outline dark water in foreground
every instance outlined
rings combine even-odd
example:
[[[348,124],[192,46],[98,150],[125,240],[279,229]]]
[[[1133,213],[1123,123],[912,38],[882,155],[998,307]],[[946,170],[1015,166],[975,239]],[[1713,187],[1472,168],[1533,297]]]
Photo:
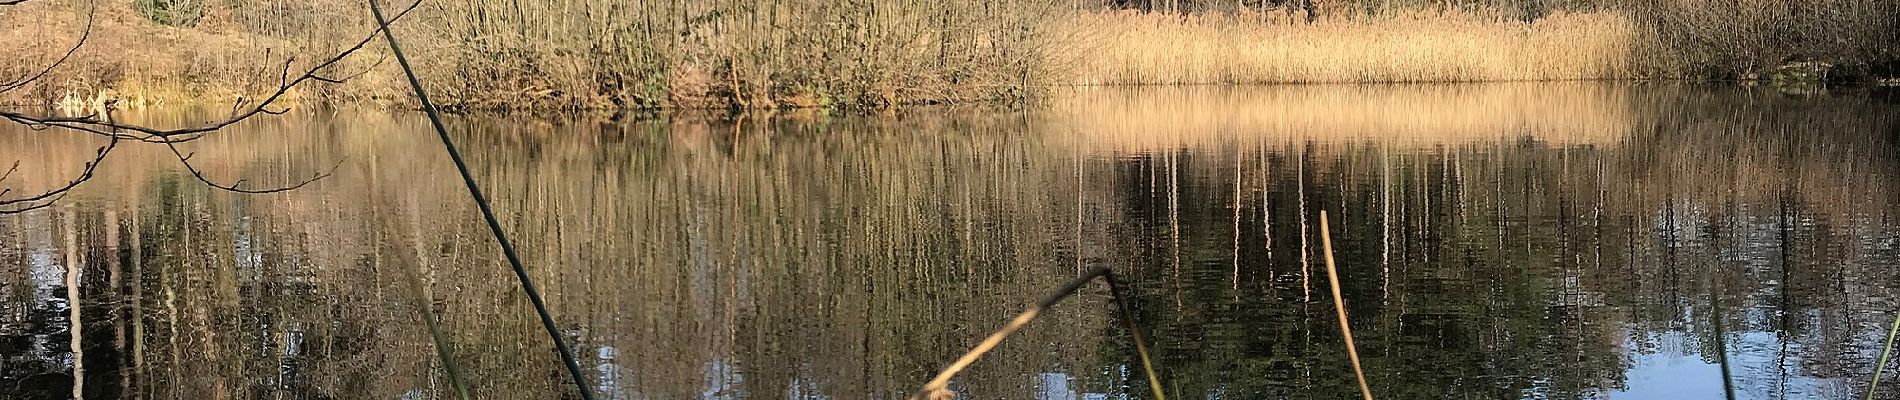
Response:
[[[609,399],[902,398],[1020,309],[1089,266],[1111,266],[1125,276],[1171,397],[1184,399],[1349,398],[1357,391],[1325,284],[1318,237],[1318,212],[1330,214],[1346,301],[1372,391],[1380,398],[1859,398],[1868,387],[1888,324],[1899,309],[1900,119],[1890,95],[1855,90],[1802,98],[1750,89],[1543,85],[1213,88],[1086,92],[1034,111],[915,110],[875,117],[784,116],[713,120],[462,118],[451,121],[598,392]],[[414,115],[320,111],[260,121],[189,146],[209,176],[249,186],[293,182],[342,162],[335,176],[303,189],[275,195],[225,194],[193,181],[162,148],[136,147],[108,160],[98,179],[53,209],[0,217],[0,398],[309,399],[433,399],[454,397],[421,318],[423,306],[438,315],[473,394],[479,398],[575,398],[531,310],[426,125]],[[952,387],[970,399],[1149,398],[1130,341],[1103,287],[1092,284],[968,369]],[[72,173],[90,152],[91,137],[4,128],[0,160],[21,159],[20,191],[51,186]]]

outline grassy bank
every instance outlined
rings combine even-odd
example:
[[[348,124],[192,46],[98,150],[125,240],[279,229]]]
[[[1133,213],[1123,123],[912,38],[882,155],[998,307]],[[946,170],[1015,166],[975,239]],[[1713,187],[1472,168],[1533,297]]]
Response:
[[[1603,0],[1454,2],[1276,0],[1225,2],[1178,0],[1150,3],[1043,0],[724,0],[700,2],[577,0],[556,3],[467,0],[430,2],[396,29],[413,47],[424,80],[446,105],[463,109],[704,108],[880,108],[894,105],[1018,98],[1063,85],[1516,81],[1622,79],[1767,79],[1785,65],[1821,66],[1832,78],[1867,79],[1891,73],[1900,58],[1899,4],[1869,0],[1690,0],[1632,3]],[[106,97],[134,97],[151,101],[222,103],[270,83],[273,62],[319,59],[371,29],[362,3],[348,0],[248,0],[242,1],[140,0],[99,4],[93,37],[72,62],[32,90],[12,92],[8,101],[94,103]],[[14,77],[50,60],[81,35],[87,2],[47,0],[0,8],[0,31],[22,39],[4,44],[5,71]],[[368,71],[345,86],[314,86],[298,94],[325,100],[408,102],[399,72],[370,53],[344,65],[342,73]]]

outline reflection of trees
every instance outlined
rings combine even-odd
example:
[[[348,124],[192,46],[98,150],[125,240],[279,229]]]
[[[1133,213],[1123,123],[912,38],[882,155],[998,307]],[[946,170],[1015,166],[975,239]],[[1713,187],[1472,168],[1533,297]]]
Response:
[[[502,194],[501,209],[551,209],[552,223],[586,236],[524,235],[523,247],[549,249],[530,263],[596,266],[548,276],[549,285],[568,288],[617,282],[580,306],[597,309],[582,345],[607,346],[640,357],[627,361],[634,386],[660,397],[693,396],[710,387],[761,396],[797,391],[850,398],[907,395],[939,368],[1040,293],[1077,273],[1071,194],[1074,185],[1069,162],[1020,150],[1042,148],[1033,139],[1000,135],[987,123],[1005,127],[1013,121],[942,121],[921,119],[845,125],[799,124],[759,127],[747,121],[700,126],[673,126],[667,135],[653,135],[651,126],[614,127],[605,137],[626,139],[611,146],[553,140],[521,145],[544,162],[523,170],[491,159],[475,159],[497,188],[521,187],[514,183],[594,171],[601,165],[626,165],[574,190]],[[1095,343],[1066,338],[1088,337],[1106,326],[1106,303],[1097,296],[1062,306],[967,372],[958,390],[976,397],[1003,398],[1029,396],[1029,371],[1080,369],[1075,363]],[[696,372],[730,363],[741,377],[708,377]],[[919,126],[937,127],[942,136],[918,137],[903,133]],[[519,137],[503,133],[473,138],[479,144],[499,138]],[[610,199],[617,207],[592,207],[598,199]],[[678,376],[656,372],[682,369],[697,373]]]
[[[1101,263],[1100,248],[1077,253],[1073,198],[1056,193],[1078,193],[1068,161],[1042,160],[1037,152],[994,150],[1043,148],[980,126],[944,126],[945,132],[970,132],[929,142],[895,134],[897,123],[850,126],[788,125],[784,140],[727,141],[729,131],[675,126],[672,137],[649,136],[646,123],[614,127],[614,146],[524,136],[475,120],[478,129],[494,130],[471,141],[485,151],[474,159],[501,202],[510,229],[521,233],[529,261],[594,371],[616,373],[608,391],[624,398],[674,398],[721,394],[808,393],[847,398],[907,394],[945,362],[1040,293],[1076,273],[1079,254]],[[139,294],[102,284],[83,287],[102,299],[86,306],[100,320],[142,322],[141,342],[121,347],[94,340],[92,347],[118,349],[142,359],[125,386],[162,399],[210,393],[246,398],[398,398],[413,388],[446,390],[413,305],[424,296],[409,288],[404,274],[418,273],[476,394],[529,398],[560,397],[553,355],[537,341],[531,317],[471,215],[451,184],[428,142],[319,133],[282,142],[211,143],[229,157],[201,164],[224,172],[287,173],[310,165],[278,165],[287,153],[324,161],[346,151],[358,159],[316,189],[259,198],[238,197],[177,183],[190,177],[119,170],[101,177],[116,183],[138,175],[137,213],[120,218],[120,242],[138,241],[144,272]],[[1031,395],[1030,371],[1076,371],[1096,343],[1087,339],[1109,323],[1102,292],[1063,305],[968,372],[958,390],[988,398]],[[327,133],[390,121],[331,122]],[[104,244],[100,234],[80,232],[90,249]],[[86,201],[80,215],[115,207]],[[1065,189],[1036,184],[1059,179],[1072,185]],[[615,368],[593,368],[610,352]],[[58,328],[51,309],[37,321]],[[495,158],[500,154],[526,154],[526,161]],[[118,304],[142,306],[135,316]],[[33,369],[66,374],[55,365]],[[37,304],[24,297],[7,304]]]
[[[1400,397],[1591,397],[1622,387],[1631,352],[1653,351],[1657,332],[1691,332],[1689,347],[1711,363],[1768,358],[1776,364],[1733,365],[1736,384],[1746,391],[1839,390],[1839,384],[1798,381],[1864,376],[1879,317],[1894,308],[1884,299],[1891,283],[1872,274],[1891,259],[1894,173],[1891,149],[1895,120],[1857,100],[1759,98],[1746,94],[1690,103],[1690,109],[1663,108],[1642,123],[1649,128],[1617,143],[1557,145],[1532,137],[1517,141],[1486,141],[1384,152],[1377,143],[1289,142],[1266,133],[1272,166],[1233,177],[1234,170],[1206,166],[1234,165],[1234,153],[1213,149],[1255,147],[1248,139],[1216,140],[1179,155],[1154,155],[1125,163],[1131,176],[1166,164],[1138,160],[1178,159],[1186,175],[1182,204],[1265,204],[1270,212],[1190,206],[1179,219],[1191,236],[1181,265],[1199,267],[1181,274],[1191,281],[1189,308],[1148,307],[1167,375],[1186,392],[1254,393],[1272,397],[1319,391],[1321,397],[1351,395],[1351,376],[1336,333],[1318,306],[1299,295],[1299,237],[1265,237],[1265,232],[1296,232],[1302,181],[1306,203],[1340,212],[1341,253],[1355,325],[1376,393]],[[1166,254],[1167,201],[1149,195],[1147,178],[1126,179],[1124,203],[1135,231],[1150,233],[1127,244],[1150,254]],[[1215,272],[1227,270],[1231,251],[1218,245],[1235,241],[1273,246],[1240,254],[1251,275],[1235,295]],[[1143,293],[1147,304],[1173,304],[1169,287],[1149,285]],[[1255,182],[1264,174],[1268,181],[1235,197],[1216,182]],[[1256,215],[1242,224],[1272,220],[1278,227],[1231,227],[1233,215]],[[1169,269],[1176,262],[1152,256],[1144,262],[1150,272]],[[1742,337],[1764,331],[1787,340],[1767,345]],[[1817,136],[1784,134],[1798,130],[1824,133]],[[1292,154],[1308,153],[1304,169]],[[1129,351],[1108,343],[1117,358]]]
[[[554,127],[467,118],[472,161],[557,313],[604,392],[618,398],[830,396],[852,398],[905,395],[1025,304],[1087,266],[1110,265],[1127,277],[1170,389],[1189,397],[1343,397],[1356,391],[1323,290],[1309,300],[1302,288],[1302,213],[1331,212],[1343,283],[1373,391],[1383,397],[1592,397],[1625,386],[1636,354],[1680,347],[1712,362],[1725,346],[1740,392],[1843,390],[1868,370],[1894,282],[1877,272],[1895,259],[1893,154],[1892,119],[1857,100],[1760,98],[1735,95],[1688,100],[1655,91],[1615,89],[1590,105],[1630,104],[1587,131],[1625,130],[1616,140],[1559,140],[1538,121],[1520,135],[1467,118],[1432,144],[1304,139],[1268,125],[1228,127],[1225,135],[1177,132],[1193,145],[1105,148],[1084,134],[1020,132],[1079,123],[1033,114],[644,122],[587,121]],[[0,384],[70,394],[62,276],[69,259],[80,262],[87,394],[138,392],[150,397],[391,398],[449,390],[418,315],[419,304],[435,310],[476,395],[550,399],[566,393],[557,362],[447,167],[426,135],[340,135],[344,132],[416,129],[415,121],[368,118],[286,119],[265,129],[289,132],[196,143],[207,157],[193,162],[221,177],[295,177],[352,156],[337,176],[307,189],[259,198],[220,193],[164,169],[170,154],[127,151],[69,205],[0,220],[0,353],[9,354]],[[975,398],[1031,398],[1040,372],[1069,373],[1078,391],[1145,395],[1132,348],[1099,288],[1063,304],[965,373],[954,388]],[[71,157],[72,152],[36,151],[24,157]],[[1126,144],[1133,132],[1102,132]],[[1324,131],[1324,118],[1297,127]],[[1398,118],[1354,129],[1383,129]]]

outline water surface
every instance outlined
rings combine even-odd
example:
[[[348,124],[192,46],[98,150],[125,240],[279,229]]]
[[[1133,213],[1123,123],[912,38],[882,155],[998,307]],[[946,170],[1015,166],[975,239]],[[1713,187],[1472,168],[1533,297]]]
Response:
[[[1346,304],[1371,388],[1379,398],[1840,398],[1862,396],[1895,312],[1900,125],[1892,94],[1861,89],[1797,96],[1752,89],[1566,84],[1083,89],[1027,110],[921,108],[874,116],[764,115],[741,117],[456,117],[449,122],[602,399],[901,398],[1031,302],[1089,267],[1108,266],[1124,276],[1167,388],[1176,399],[1349,398],[1357,391],[1327,288],[1317,228],[1322,210],[1329,216]],[[257,196],[222,192],[196,182],[163,147],[131,146],[107,161],[99,177],[51,209],[0,217],[0,398],[434,399],[454,397],[422,318],[436,314],[472,393],[481,398],[576,398],[550,344],[432,133],[417,115],[365,110],[307,110],[253,122],[184,147],[212,179],[258,187],[297,181],[337,166],[336,175],[292,192]],[[1065,301],[962,374],[952,387],[970,399],[1149,398],[1129,337],[1101,284]],[[0,161],[21,159],[15,192],[54,186],[78,170],[97,140],[64,133],[3,128]],[[129,118],[176,125],[210,117],[151,110]]]

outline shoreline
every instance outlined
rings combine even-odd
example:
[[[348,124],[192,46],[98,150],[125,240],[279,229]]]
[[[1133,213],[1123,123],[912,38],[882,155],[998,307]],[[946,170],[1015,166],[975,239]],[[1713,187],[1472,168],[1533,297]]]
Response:
[[[473,42],[432,28],[467,10],[438,11],[397,25],[396,33],[419,42],[418,71],[446,112],[629,110],[740,110],[793,109],[872,110],[933,104],[1032,102],[1047,91],[1091,86],[1469,83],[1607,81],[1728,83],[1807,87],[1841,84],[1893,85],[1900,52],[1863,60],[1818,61],[1798,57],[1766,64],[1753,61],[1698,72],[1681,61],[1701,54],[1669,43],[1672,33],[1656,31],[1652,22],[1626,10],[1554,11],[1526,20],[1501,11],[1400,9],[1302,18],[1293,13],[1247,9],[1174,13],[1097,9],[1034,17],[992,10],[1015,26],[1023,36],[1004,41],[993,33],[962,36],[929,33],[881,32],[886,38],[809,39],[769,27],[681,31],[699,46],[657,55],[644,48],[607,49],[559,36],[536,42],[518,34],[505,43]],[[326,45],[368,28],[342,17],[325,37],[286,37],[245,27],[238,16],[213,13],[194,26],[165,26],[118,4],[100,7],[92,37],[71,62],[31,88],[0,97],[0,103],[95,108],[109,97],[129,106],[225,104],[244,95],[275,64],[318,57]],[[400,107],[412,102],[405,83],[378,52],[348,59],[339,69],[361,75],[344,84],[303,86],[292,92],[296,101]],[[32,39],[15,44],[16,64],[29,65],[66,41],[85,14],[54,1],[0,13],[0,25]],[[47,28],[19,25],[36,20],[66,21]],[[903,21],[866,20],[888,29]],[[798,19],[771,15],[789,25]]]
[[[1859,81],[1835,81],[1795,86],[1780,86],[1767,79],[1748,80],[1682,79],[1552,79],[1546,80],[1412,81],[1394,82],[1327,82],[1080,84],[1050,85],[1035,87],[1037,95],[1006,99],[984,99],[950,102],[894,103],[875,108],[859,107],[739,107],[717,104],[688,107],[563,107],[555,108],[438,106],[442,113],[452,115],[559,115],[580,114],[607,115],[648,114],[652,116],[685,114],[704,115],[800,114],[813,115],[877,113],[925,108],[999,108],[1006,109],[1033,108],[1052,100],[1059,101],[1073,91],[1184,88],[1397,88],[1438,86],[1449,87],[1465,86],[1590,84],[1612,86],[1653,86],[1770,89],[1786,94],[1809,95],[1837,90],[1900,90],[1900,82],[1890,79]],[[379,109],[395,111],[419,111],[412,97],[397,100],[389,98],[349,98],[286,99],[277,103],[292,108],[314,107],[321,109]],[[227,103],[229,98],[212,98],[180,95],[176,97],[157,96],[119,105],[120,110],[205,109]],[[99,102],[76,105],[64,103],[0,103],[0,107],[23,109],[40,109],[71,114],[82,114],[99,110]]]

